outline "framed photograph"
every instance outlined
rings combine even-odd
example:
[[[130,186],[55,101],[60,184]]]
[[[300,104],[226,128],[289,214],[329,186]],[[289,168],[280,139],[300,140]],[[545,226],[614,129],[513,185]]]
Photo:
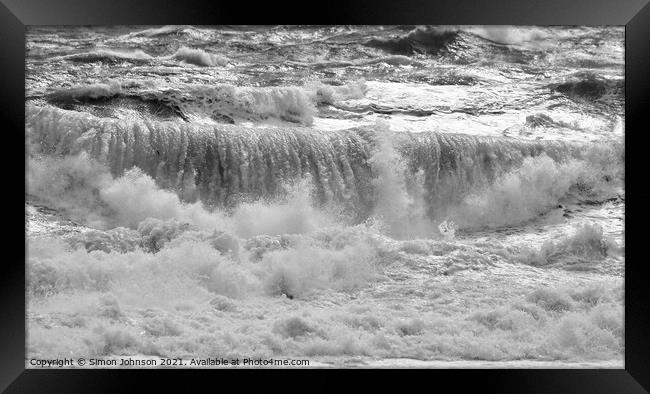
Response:
[[[284,7],[270,3],[250,14],[250,6],[201,2],[3,1],[0,11],[4,132],[6,172],[24,183],[24,215],[15,210],[7,245],[19,251],[3,264],[2,388],[10,392],[32,392],[54,387],[66,392],[118,391],[126,387],[120,375],[183,370],[194,375],[210,372],[226,377],[254,371],[270,374],[308,370],[424,370],[425,379],[448,380],[460,388],[479,383],[482,390],[502,392],[647,392],[650,385],[648,351],[649,314],[642,247],[645,230],[627,231],[632,189],[632,220],[645,224],[643,166],[629,163],[642,157],[647,124],[650,8],[644,1],[509,2],[471,3],[466,1],[332,6],[312,17],[286,19]],[[17,238],[19,222],[24,223],[24,249]],[[23,161],[25,172],[12,171]]]

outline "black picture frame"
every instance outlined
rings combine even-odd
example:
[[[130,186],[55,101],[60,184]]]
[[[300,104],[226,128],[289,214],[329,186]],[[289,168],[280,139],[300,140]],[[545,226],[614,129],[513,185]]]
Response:
[[[19,169],[20,160],[26,165],[27,152],[17,148],[24,141],[25,113],[25,27],[29,25],[150,25],[183,24],[209,25],[222,24],[398,24],[565,25],[626,25],[625,73],[626,81],[625,157],[628,180],[626,184],[625,257],[625,368],[618,370],[541,369],[537,370],[426,370],[426,380],[436,388],[447,380],[455,390],[471,387],[500,392],[541,392],[638,393],[650,391],[650,304],[644,255],[648,210],[643,205],[648,196],[643,186],[645,172],[643,165],[647,145],[642,142],[650,119],[645,115],[650,103],[650,7],[646,0],[500,0],[485,2],[467,0],[368,2],[328,2],[309,6],[305,3],[293,5],[274,2],[256,5],[247,2],[148,0],[0,0],[0,112],[3,143],[0,158],[4,172],[4,243],[6,251],[0,265],[0,332],[0,389],[10,392],[114,392],[134,389],[132,378],[153,377],[188,388],[187,383],[208,372],[240,379],[251,371],[183,371],[193,376],[179,379],[179,370],[45,370],[25,369],[25,275],[26,239],[20,240],[19,228],[25,214],[17,209],[20,192],[14,188],[26,179]],[[406,390],[389,372],[372,376],[376,383],[394,383]],[[352,371],[347,376],[364,382],[369,371]],[[276,371],[264,370],[263,383],[275,378]],[[338,383],[321,377],[317,383],[320,388]],[[304,371],[283,371],[284,376],[295,373],[304,376]]]

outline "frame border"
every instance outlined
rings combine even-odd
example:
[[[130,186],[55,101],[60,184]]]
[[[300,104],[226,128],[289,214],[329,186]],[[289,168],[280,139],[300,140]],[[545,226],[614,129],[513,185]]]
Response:
[[[253,23],[276,21],[288,22],[287,10],[305,11],[301,17],[292,19],[311,23],[328,21],[332,24],[448,24],[569,25],[626,25],[625,58],[625,137],[626,171],[636,171],[632,161],[647,155],[644,144],[632,142],[647,132],[647,118],[644,113],[650,106],[650,48],[647,44],[650,33],[650,6],[647,0],[546,0],[497,0],[473,3],[469,0],[444,0],[434,3],[423,0],[377,3],[347,2],[340,6],[330,3],[315,12],[302,4],[293,7],[273,2],[254,7],[244,2],[210,2],[206,0],[136,0],[103,0],[0,0],[0,92],[0,125],[4,127],[5,147],[11,147],[24,140],[25,48],[25,25],[135,25]],[[554,392],[629,393],[650,391],[650,310],[644,259],[632,256],[643,256],[643,231],[628,231],[626,235],[625,274],[625,370],[524,370],[429,370],[426,379],[447,380],[458,388],[480,383],[480,389],[522,392]],[[123,377],[153,376],[151,371],[129,370],[25,370],[25,280],[26,236],[23,251],[19,246],[18,223],[24,219],[24,213],[7,207],[5,214],[10,213],[10,237],[4,241],[18,251],[1,265],[0,283],[1,323],[0,388],[7,392],[60,391],[64,392],[113,391],[127,387],[133,389],[132,378],[126,387]],[[641,205],[650,195],[636,182],[626,184],[626,226],[632,221],[647,226],[648,210]],[[16,149],[6,149],[2,157],[3,167],[17,184],[25,181],[24,174],[13,170],[22,153]],[[238,379],[249,370],[222,370]],[[19,193],[4,196],[18,206]],[[377,382],[388,383],[391,374],[383,374]],[[200,375],[200,371],[186,370],[194,379]],[[186,377],[176,384],[188,389]],[[23,160],[26,168],[28,155],[25,149]],[[268,370],[257,370],[273,379]],[[355,371],[365,376],[367,371]]]

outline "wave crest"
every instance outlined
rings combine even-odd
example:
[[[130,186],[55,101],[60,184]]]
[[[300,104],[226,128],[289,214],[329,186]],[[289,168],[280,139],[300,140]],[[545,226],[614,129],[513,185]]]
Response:
[[[364,45],[381,49],[393,54],[404,55],[411,55],[415,53],[431,54],[435,54],[441,51],[458,37],[458,31],[435,27],[419,27],[412,30],[407,34],[390,38],[374,38],[367,41]]]
[[[603,99],[609,96],[620,97],[624,95],[624,80],[609,80],[592,73],[579,73],[571,77],[565,82],[553,84],[548,86],[553,90],[563,94],[572,99],[594,101]]]
[[[115,63],[124,61],[138,64],[149,62],[155,58],[140,50],[127,50],[105,49],[94,49],[94,50],[87,52],[63,56],[62,58],[68,60],[78,62],[89,62],[87,63],[98,62]]]
[[[459,205],[452,205],[445,213],[461,228],[469,229],[476,228],[492,228],[520,224],[547,212],[565,198],[574,195],[579,199],[587,199],[592,198],[598,202],[617,197],[622,185],[620,169],[623,163],[609,160],[616,159],[615,149],[597,146],[587,151],[583,160],[573,159],[563,162],[556,162],[545,154],[535,157],[526,158],[520,167],[500,177],[487,187],[477,189],[466,197]]]
[[[573,270],[589,270],[594,269],[596,265],[607,257],[617,255],[621,249],[612,238],[604,235],[602,226],[592,223],[585,223],[576,227],[572,234],[566,234],[562,237],[545,241],[538,249],[527,247],[523,248],[514,258],[519,261],[533,266],[556,267]]]
[[[245,121],[261,122],[274,120],[305,125],[311,125],[316,114],[318,105],[331,105],[343,100],[363,98],[367,89],[364,81],[355,81],[339,86],[331,86],[315,81],[307,83],[303,86],[271,87],[241,87],[225,84],[208,85],[198,84],[186,84],[178,86],[158,86],[154,83],[132,82],[128,81],[122,82],[113,80],[108,82],[68,88],[57,89],[46,95],[47,100],[66,109],[73,109],[70,104],[76,105],[75,109],[92,113],[98,109],[90,105],[85,109],[84,104],[103,104],[102,113],[134,104],[145,104],[150,106],[138,109],[146,109],[147,114],[165,119],[173,114],[185,120],[192,116],[225,123],[235,123]]]
[[[200,49],[194,49],[186,47],[180,47],[173,56],[173,57],[184,62],[200,66],[206,66],[210,67],[215,66],[223,66],[229,64],[229,59],[221,55],[209,53]]]

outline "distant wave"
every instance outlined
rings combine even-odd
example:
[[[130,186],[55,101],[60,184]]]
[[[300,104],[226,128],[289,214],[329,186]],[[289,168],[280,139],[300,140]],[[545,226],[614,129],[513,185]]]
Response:
[[[354,66],[359,67],[363,66],[383,63],[396,66],[403,65],[410,65],[420,67],[424,66],[424,63],[410,57],[401,55],[393,55],[391,56],[387,56],[374,59],[351,61],[333,61],[317,62],[309,64],[315,69],[320,70],[318,69],[338,68]]]
[[[364,45],[385,50],[390,53],[402,55],[410,55],[417,53],[433,54],[437,53],[447,45],[455,40],[458,36],[458,32],[442,28],[429,27],[431,28],[417,28],[404,35],[400,35],[390,38],[374,38],[367,41]]]
[[[430,55],[442,58],[449,58],[457,63],[463,64],[475,62],[490,62],[496,60],[517,63],[524,63],[535,61],[538,47],[535,41],[535,45],[521,46],[516,46],[499,41],[516,41],[517,33],[507,30],[503,32],[494,29],[480,30],[459,26],[431,26],[416,28],[406,34],[400,34],[388,38],[382,37],[376,37],[364,42],[365,46],[381,49],[394,55]],[[529,32],[530,39],[535,35],[524,28],[519,35]],[[519,37],[522,41],[525,37]]]
[[[451,38],[455,35],[472,35],[495,44],[505,45],[522,46],[531,49],[535,49],[549,46],[553,42],[543,43],[547,40],[554,40],[572,37],[574,33],[570,31],[553,31],[541,27],[531,26],[485,26],[463,25],[456,25],[454,26],[442,26],[414,27],[407,34],[389,40],[396,44],[400,44],[407,48],[409,43],[428,43],[435,42],[435,37],[442,38],[446,37]],[[404,31],[408,26],[398,30]]]
[[[609,80],[592,73],[584,72],[586,73],[578,73],[565,82],[552,84],[548,86],[553,90],[563,94],[568,97],[574,99],[593,101],[599,100],[609,96],[618,96],[622,98],[624,94],[624,80]]]
[[[128,99],[132,101],[155,102],[170,108],[185,120],[192,115],[205,116],[219,122],[234,123],[241,121],[262,121],[272,119],[307,125],[312,124],[317,105],[332,104],[340,100],[352,98],[362,98],[366,90],[364,81],[353,82],[340,86],[332,86],[314,82],[303,86],[273,87],[240,87],[224,84],[209,85],[191,84],[175,87],[149,88],[137,83],[122,83],[114,82],[59,89],[52,92],[45,96],[52,104],[81,104],[102,101],[105,105],[124,104],[123,100],[119,102],[113,102],[118,99]]]
[[[172,102],[152,94],[138,93],[129,89],[140,85],[134,82],[122,82],[112,81],[109,82],[56,90],[44,96],[49,102],[63,109],[82,111],[101,117],[107,117],[120,118],[120,111],[131,110],[134,114],[146,119],[148,118],[162,120],[177,118],[188,120],[179,107]]]
[[[155,58],[140,50],[128,51],[124,50],[102,49],[96,49],[91,51],[75,54],[63,56],[62,59],[78,62],[85,62],[89,63],[96,62],[118,62],[125,61],[133,63],[144,63],[150,61]]]
[[[126,35],[121,37],[123,39],[127,38],[140,37],[152,37],[171,36],[169,35],[178,36],[188,36],[194,38],[203,38],[205,34],[201,31],[193,26],[185,25],[167,25],[158,28],[154,28],[146,29],[141,31],[130,33]]]
[[[180,47],[177,51],[173,56],[177,59],[192,64],[200,66],[223,66],[228,64],[229,59],[223,56],[206,52],[200,49],[193,49],[186,47]]]
[[[122,94],[123,91],[122,84],[116,81],[114,81],[107,83],[100,83],[68,88],[57,89],[46,95],[47,99],[53,102],[79,102],[88,100],[107,99]]]
[[[97,62],[108,63],[128,62],[138,64],[146,63],[158,60],[173,59],[182,61],[186,63],[205,67],[224,66],[229,63],[229,59],[224,56],[207,52],[201,49],[196,49],[183,46],[171,55],[156,57],[148,54],[141,50],[96,49],[86,52],[62,56],[58,58],[65,60],[82,63],[93,63]]]

